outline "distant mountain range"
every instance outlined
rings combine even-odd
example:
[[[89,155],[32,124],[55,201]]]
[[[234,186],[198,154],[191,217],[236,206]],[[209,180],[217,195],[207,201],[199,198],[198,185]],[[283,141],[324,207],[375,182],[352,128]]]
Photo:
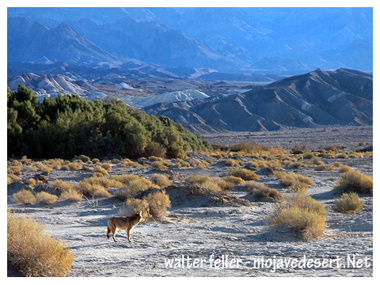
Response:
[[[344,69],[339,69],[335,71],[325,71],[318,69],[313,72],[280,80],[266,86],[258,87],[244,94],[225,96],[216,96],[201,100],[157,104],[146,108],[145,111],[150,114],[167,116],[189,128],[199,132],[203,130],[210,131],[210,127],[215,130],[248,131],[277,130],[294,127],[308,128],[312,127],[334,125],[371,125],[373,113],[373,80],[372,75],[359,71]]]
[[[317,68],[327,69],[348,68],[372,72],[373,44],[372,39],[373,29],[372,8],[8,8],[8,62],[49,63],[66,62],[85,66],[122,67],[136,60],[142,63],[165,67],[207,69],[212,69],[224,73],[251,73],[292,75],[308,72]]]

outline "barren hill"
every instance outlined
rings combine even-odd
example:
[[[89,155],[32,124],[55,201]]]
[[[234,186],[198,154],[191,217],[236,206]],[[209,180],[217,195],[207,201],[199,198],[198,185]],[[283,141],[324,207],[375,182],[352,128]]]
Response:
[[[278,130],[283,128],[296,127],[305,128],[332,125],[372,125],[373,111],[372,107],[373,79],[371,74],[353,70],[341,69],[334,71],[324,71],[319,69],[303,75],[286,78],[263,87],[258,87],[246,93],[229,96],[221,96],[188,102],[164,103],[145,108],[148,114],[164,115],[191,128],[199,129],[213,127],[234,131]]]

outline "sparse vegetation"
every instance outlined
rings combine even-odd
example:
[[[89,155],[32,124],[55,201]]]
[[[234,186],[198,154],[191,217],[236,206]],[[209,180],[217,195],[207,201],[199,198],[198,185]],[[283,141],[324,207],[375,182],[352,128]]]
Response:
[[[257,180],[259,179],[258,175],[254,172],[250,170],[246,169],[242,169],[238,168],[240,169],[235,169],[231,170],[228,174],[229,176],[233,176],[242,178],[244,180]]]
[[[7,258],[9,266],[15,269],[25,276],[33,277],[63,277],[68,275],[74,260],[74,256],[71,250],[66,245],[44,233],[44,224],[38,224],[32,219],[14,215],[8,209],[7,220]]]
[[[41,204],[49,205],[54,204],[57,200],[59,198],[55,195],[43,191],[36,194],[36,199],[37,203],[43,203]]]
[[[147,194],[149,195],[145,198],[149,205],[149,210],[150,214],[154,219],[159,220],[163,219],[167,214],[167,210],[171,205],[170,198],[169,200],[169,195],[167,195],[165,191],[161,192],[157,192],[152,194]]]
[[[364,204],[361,200],[360,202],[359,195],[356,193],[353,192],[349,193],[343,193],[340,197],[336,199],[332,209],[337,212],[344,213],[357,213],[361,212]]]
[[[315,185],[314,181],[308,177],[302,176],[302,175],[291,172],[287,174],[283,171],[275,171],[274,174],[277,179],[279,179],[280,185],[284,187],[288,187],[293,186],[298,184],[302,187],[304,186]]]
[[[31,191],[23,189],[23,190],[13,194],[13,201],[17,203],[17,204],[28,205],[32,205],[36,203],[36,198]]]
[[[280,202],[284,200],[284,196],[275,189],[269,187],[263,184],[251,181],[246,183],[246,186],[248,189],[250,191],[259,199],[271,198],[275,201]]]
[[[297,193],[287,200],[274,214],[274,215],[267,219],[266,223],[272,227],[275,228],[286,226],[296,232],[300,239],[307,240],[315,239],[321,236],[324,231],[327,213],[323,205],[305,194]]]
[[[367,194],[372,195],[373,193],[373,179],[368,176],[360,172],[360,171],[353,170],[351,171],[345,172],[339,179],[337,183],[334,188],[334,190],[341,192],[339,193],[344,193],[355,192],[359,194]]]
[[[153,174],[150,178],[151,182],[156,185],[162,188],[166,187],[172,184],[172,183],[167,176],[160,174]]]

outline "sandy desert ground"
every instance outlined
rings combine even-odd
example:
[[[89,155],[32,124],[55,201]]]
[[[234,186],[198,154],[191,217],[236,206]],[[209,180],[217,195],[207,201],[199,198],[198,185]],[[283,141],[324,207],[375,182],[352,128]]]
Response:
[[[229,276],[233,277],[274,276],[286,277],[305,276],[373,276],[373,202],[371,196],[360,196],[365,206],[361,213],[348,215],[334,212],[331,208],[337,195],[331,190],[341,174],[335,169],[331,171],[316,171],[312,168],[284,169],[312,178],[316,185],[309,188],[309,193],[314,199],[323,202],[328,212],[326,227],[323,237],[312,241],[299,241],[289,229],[283,228],[273,230],[263,222],[279,206],[271,201],[258,201],[244,186],[237,186],[230,191],[233,199],[185,195],[180,192],[183,178],[192,175],[223,176],[230,170],[213,157],[207,169],[187,168],[171,168],[167,171],[152,170],[150,166],[139,170],[128,167],[119,168],[114,162],[108,175],[119,175],[125,173],[148,177],[153,173],[167,173],[174,176],[174,185],[167,188],[166,193],[170,196],[172,204],[166,220],[140,224],[131,231],[131,242],[127,242],[125,231],[119,231],[117,244],[106,237],[107,219],[123,209],[123,202],[115,198],[84,198],[78,203],[59,201],[53,205],[36,204],[29,206],[17,205],[12,200],[12,195],[20,189],[20,183],[8,186],[8,207],[20,214],[29,216],[45,224],[46,230],[54,237],[58,237],[73,250],[75,258],[69,277],[128,276]],[[346,145],[349,152],[372,144],[372,128],[357,127],[344,129],[310,130],[283,132],[215,135],[205,136],[213,143],[234,143],[242,141],[252,141],[265,145],[281,144],[287,149],[295,145],[305,145],[309,148],[330,145]],[[373,160],[371,156],[354,158],[322,158],[323,163],[330,165],[337,161],[373,177]],[[74,185],[84,178],[92,176],[92,170],[52,170],[48,178],[49,182],[59,179]],[[259,182],[284,192],[275,177],[258,169]],[[195,160],[203,159],[208,155],[193,153],[189,157]],[[33,176],[38,172],[25,172],[24,180]],[[289,264],[281,268],[274,268],[282,262]],[[318,262],[324,262],[325,266],[318,266]]]

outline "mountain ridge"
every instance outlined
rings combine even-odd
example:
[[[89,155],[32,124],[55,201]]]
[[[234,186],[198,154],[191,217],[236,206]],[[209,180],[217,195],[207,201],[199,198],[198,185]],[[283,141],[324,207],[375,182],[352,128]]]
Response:
[[[304,128],[333,125],[371,125],[373,113],[372,106],[373,79],[371,75],[346,69],[339,69],[335,71],[326,71],[318,70],[305,74],[284,79],[242,94],[214,97],[203,100],[198,100],[189,102],[163,103],[144,108],[147,113],[159,116],[164,115],[185,125],[196,125],[198,129],[203,125],[233,131],[254,131],[277,130],[295,127]],[[347,86],[351,86],[353,93],[347,92]],[[336,86],[331,86],[332,82]]]

